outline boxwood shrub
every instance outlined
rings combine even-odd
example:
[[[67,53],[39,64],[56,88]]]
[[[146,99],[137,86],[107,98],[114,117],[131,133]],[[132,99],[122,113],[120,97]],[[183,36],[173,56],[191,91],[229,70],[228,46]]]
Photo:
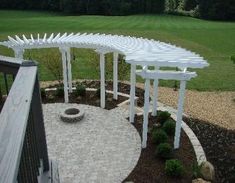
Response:
[[[169,119],[164,123],[163,128],[163,129],[168,135],[173,136],[175,133],[175,127],[176,125],[174,120],[173,119]]]
[[[166,160],[165,165],[165,169],[166,175],[173,177],[181,177],[183,175],[184,169],[183,165],[182,165],[181,161],[180,161],[176,159],[172,159],[170,160]]]
[[[167,141],[168,140],[168,136],[167,136],[166,132],[161,129],[156,129],[158,130],[154,130],[152,133],[152,138],[154,143],[157,144],[163,143]]]
[[[158,115],[158,118],[161,124],[163,125],[165,122],[165,121],[169,119],[171,115],[168,111],[160,111]]]

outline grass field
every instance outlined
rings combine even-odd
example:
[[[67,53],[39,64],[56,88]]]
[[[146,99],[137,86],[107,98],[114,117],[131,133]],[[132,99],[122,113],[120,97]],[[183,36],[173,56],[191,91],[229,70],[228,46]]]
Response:
[[[217,22],[201,20],[188,17],[161,15],[142,15],[114,17],[94,16],[64,16],[59,14],[43,12],[4,11],[0,11],[0,40],[6,40],[8,35],[37,33],[67,32],[94,32],[120,34],[145,37],[172,43],[196,52],[200,54],[206,58],[210,64],[210,67],[196,70],[199,76],[188,83],[188,88],[203,91],[217,91],[221,90],[226,91],[235,91],[235,65],[230,59],[231,55],[235,55],[235,23],[229,22]],[[73,78],[99,78],[98,71],[93,68],[91,51],[81,50],[75,50],[76,60],[73,64]],[[40,64],[40,75],[42,80],[50,80],[54,78],[47,69]],[[13,55],[12,51],[6,48],[0,47],[0,54],[7,55]],[[26,56],[30,54],[33,59],[37,59],[36,55],[41,51],[26,52]],[[164,86],[173,86],[173,82],[160,82]]]

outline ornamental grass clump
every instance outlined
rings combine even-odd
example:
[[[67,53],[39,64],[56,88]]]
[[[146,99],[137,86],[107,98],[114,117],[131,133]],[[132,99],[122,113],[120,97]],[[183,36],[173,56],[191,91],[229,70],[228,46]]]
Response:
[[[168,137],[165,131],[164,131],[160,129],[156,129],[158,130],[154,130],[152,134],[152,139],[155,144],[165,143],[168,139]]]
[[[163,111],[159,112],[158,118],[161,124],[163,125],[165,122],[165,121],[169,119],[171,115],[168,111]]]
[[[165,159],[167,159],[171,158],[173,153],[173,149],[171,145],[168,143],[162,143],[158,145],[155,152],[155,156],[158,157]]]
[[[79,83],[76,87],[75,95],[78,97],[79,96],[85,96],[86,94],[86,87],[84,85],[80,84]]]
[[[163,125],[163,129],[169,136],[173,136],[175,133],[175,127],[176,125],[174,120],[170,119],[168,119]]]
[[[184,171],[184,166],[183,168],[182,162],[176,159],[172,159],[170,160],[166,160],[165,167],[165,171],[167,176],[174,177],[180,177],[182,176]]]

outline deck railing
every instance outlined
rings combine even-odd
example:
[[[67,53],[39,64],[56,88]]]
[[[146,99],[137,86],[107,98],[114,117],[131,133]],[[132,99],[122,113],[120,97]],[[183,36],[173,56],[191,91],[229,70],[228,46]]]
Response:
[[[27,183],[48,182],[52,182],[51,177],[48,176],[50,167],[49,165],[47,148],[45,132],[42,109],[39,83],[37,73],[37,67],[36,63],[31,61],[23,62],[0,57],[0,72],[14,75],[14,81],[8,94],[0,115],[0,183]],[[41,177],[47,175],[46,178]]]
[[[2,108],[8,94],[9,94],[10,88],[14,80],[19,68],[22,61],[14,58],[4,57],[5,56],[0,56],[0,61],[1,59],[0,66],[0,112]]]

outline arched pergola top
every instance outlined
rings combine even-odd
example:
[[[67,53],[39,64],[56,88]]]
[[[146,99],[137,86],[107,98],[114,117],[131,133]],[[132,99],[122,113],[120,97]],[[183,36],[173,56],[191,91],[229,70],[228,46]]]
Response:
[[[131,80],[130,95],[130,108],[129,121],[134,123],[135,109],[135,93],[136,75],[140,75],[145,80],[144,111],[144,117],[142,135],[142,146],[144,149],[147,145],[148,122],[149,108],[150,104],[149,100],[150,90],[150,80],[154,80],[153,85],[154,90],[153,95],[152,115],[157,116],[157,109],[158,87],[160,79],[169,80],[180,80],[178,105],[176,126],[175,131],[174,148],[179,148],[180,142],[181,125],[182,121],[184,98],[186,86],[186,82],[197,76],[196,72],[187,71],[187,68],[202,68],[210,65],[199,55],[190,51],[171,44],[149,39],[118,35],[92,34],[83,33],[57,34],[53,33],[49,35],[45,34],[43,36],[37,35],[36,37],[31,34],[30,39],[23,35],[20,37],[16,35],[15,38],[8,36],[8,40],[0,43],[0,45],[6,46],[13,49],[17,58],[22,58],[25,49],[46,48],[59,48],[62,56],[64,92],[65,103],[69,102],[68,91],[72,93],[72,81],[71,58],[70,47],[81,48],[87,48],[94,49],[100,56],[100,90],[100,103],[102,108],[105,108],[105,54],[113,52],[113,81],[114,99],[118,99],[118,54],[125,55],[125,61],[131,65],[130,80]],[[159,67],[177,67],[182,71],[163,70]],[[138,64],[142,66],[142,70],[136,70]],[[150,70],[148,66],[156,66]]]
[[[94,50],[100,53],[105,53],[114,52],[125,55],[125,59],[127,63],[145,66],[145,65],[152,66],[163,66],[183,68],[202,68],[208,66],[208,63],[199,55],[195,53],[171,44],[149,39],[118,35],[95,34],[81,33],[73,34],[75,33],[67,34],[69,33],[60,34],[62,33],[55,34],[53,33],[49,35],[45,34],[41,36],[38,33],[36,37],[31,34],[30,39],[23,35],[21,37],[16,35],[15,38],[8,36],[8,40],[0,43],[2,45],[15,50],[29,49],[40,48],[64,48],[64,49],[72,47],[79,48],[89,48]]]

